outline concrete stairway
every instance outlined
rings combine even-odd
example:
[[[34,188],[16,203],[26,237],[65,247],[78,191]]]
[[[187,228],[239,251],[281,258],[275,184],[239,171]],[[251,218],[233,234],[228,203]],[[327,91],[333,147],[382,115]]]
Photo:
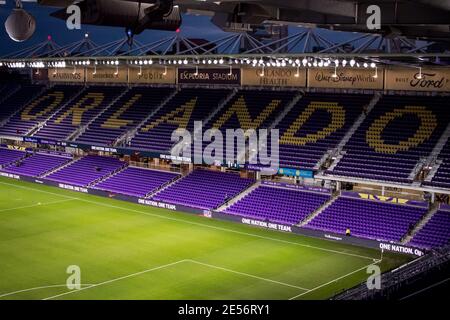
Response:
[[[425,215],[416,225],[412,231],[405,235],[401,241],[401,244],[408,244],[415,235],[425,226],[437,211],[438,211],[439,207],[438,205],[433,205],[430,209]]]
[[[226,203],[224,204],[223,204],[217,208],[217,211],[222,212],[236,203],[245,197],[256,189],[261,185],[261,181],[257,181],[248,188],[244,190],[244,191],[237,195]]]
[[[175,90],[164,100],[150,113],[138,124],[133,128],[132,128],[126,132],[115,141],[114,146],[116,147],[121,146],[125,146],[133,139],[140,127],[141,127],[146,124],[149,120],[151,118],[173,98],[178,92],[178,90]]]
[[[306,225],[322,212],[336,201],[339,197],[338,193],[337,195],[336,193],[335,195],[320,207],[309,215],[302,221],[297,225],[301,227],[302,227]]]
[[[28,131],[27,136],[34,136],[41,128],[45,126],[48,121],[49,121],[57,114],[62,110],[75,101],[84,93],[86,87],[84,87],[84,88],[74,95],[65,103],[58,108],[50,115],[43,121],[37,124],[32,128]]]
[[[45,178],[50,175],[59,171],[73,164],[83,158],[81,157],[77,158],[75,158],[71,161],[68,162],[62,166],[56,168],[43,174],[38,177],[40,178]]]

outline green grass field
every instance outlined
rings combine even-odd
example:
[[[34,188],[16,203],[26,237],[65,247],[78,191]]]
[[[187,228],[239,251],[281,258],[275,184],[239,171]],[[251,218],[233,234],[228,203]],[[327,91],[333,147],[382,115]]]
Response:
[[[364,281],[367,277],[366,266],[380,258],[380,251],[268,230],[135,204],[67,191],[52,187],[0,178],[0,299],[285,299],[324,299]],[[69,275],[65,272],[70,265],[80,266],[82,289],[70,291],[65,284]],[[403,255],[385,254],[380,264],[382,270],[389,270],[412,259]]]

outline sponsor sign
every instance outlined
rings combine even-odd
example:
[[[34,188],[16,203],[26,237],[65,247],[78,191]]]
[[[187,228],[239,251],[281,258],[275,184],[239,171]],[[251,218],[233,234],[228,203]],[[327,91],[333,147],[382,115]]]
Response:
[[[302,185],[297,185],[279,182],[267,181],[262,181],[263,186],[264,185],[273,186],[285,187],[284,188],[301,190],[304,191],[308,191],[324,193],[330,194],[332,190],[328,189],[319,187]]]
[[[387,250],[387,251],[413,255],[417,256],[421,256],[424,255],[424,252],[416,248],[408,247],[391,243],[380,242],[379,244],[379,248],[383,250]]]
[[[341,194],[343,196],[363,199],[366,200],[370,200],[384,202],[406,205],[408,205],[422,207],[426,208],[428,207],[428,203],[424,201],[411,200],[392,197],[376,195],[370,194],[353,192],[349,191],[342,191]]]
[[[144,199],[138,199],[138,203],[141,204],[145,205],[150,206],[167,209],[172,210],[177,210],[177,209],[176,205],[156,201],[152,200]]]
[[[376,79],[374,76],[375,74],[375,69],[361,69],[341,68],[337,68],[335,77],[334,78],[335,68],[326,69],[328,68],[313,68],[308,70],[308,87],[325,88],[373,89],[383,89],[383,74],[382,70],[378,70]]]
[[[83,67],[78,67],[76,68],[52,68],[48,69],[48,77],[49,81],[54,82],[85,82],[85,68]]]
[[[48,69],[32,69],[32,79],[35,81],[47,81],[49,80],[48,73]]]
[[[87,193],[88,193],[88,189],[86,188],[71,185],[65,184],[61,184],[61,183],[57,185],[60,188],[69,190],[78,192]]]
[[[11,145],[7,145],[7,149],[13,150],[26,151],[27,149],[26,147]]]
[[[0,172],[0,176],[14,179],[20,180],[20,176],[13,174],[2,172]]]
[[[282,231],[287,232],[292,232],[292,227],[290,226],[275,223],[264,221],[246,218],[242,218],[242,223],[245,224],[261,227],[269,229]]]
[[[177,156],[171,155],[167,155],[161,154],[160,157],[162,159],[174,161],[177,161],[183,163],[191,163],[192,161],[192,159],[188,157]]]
[[[203,216],[207,218],[212,218],[212,212],[208,210],[204,210],[203,212]]]
[[[241,85],[241,70],[237,68],[233,68],[230,74],[230,70],[225,68],[218,68],[212,69],[206,68],[202,69],[188,68],[179,68],[178,73],[177,82],[180,84],[190,84],[229,85]]]
[[[405,90],[428,91],[450,92],[450,68],[434,69],[422,69],[422,71],[416,68],[406,68],[402,69],[387,69],[385,79],[385,90]]]
[[[115,67],[106,68],[102,67],[97,67],[96,70],[94,68],[90,68],[86,69],[86,82],[105,83],[127,83],[128,79],[128,69],[119,67],[118,69]]]
[[[257,86],[265,86],[288,87],[306,87],[306,69],[288,68],[265,68],[263,75],[261,68],[243,68],[242,71],[242,85]]]
[[[91,150],[100,151],[106,152],[117,153],[117,149],[115,148],[108,147],[96,146],[91,146]]]
[[[282,175],[289,176],[294,176],[308,178],[313,178],[314,176],[314,175],[313,171],[309,170],[301,170],[289,168],[279,168],[278,173]]]
[[[147,68],[141,67],[143,68],[129,68],[129,83],[150,84],[176,84],[176,68],[156,68],[158,67]]]

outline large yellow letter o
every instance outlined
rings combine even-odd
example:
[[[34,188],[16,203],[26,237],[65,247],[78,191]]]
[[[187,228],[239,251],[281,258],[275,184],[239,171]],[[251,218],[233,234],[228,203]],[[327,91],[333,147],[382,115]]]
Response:
[[[395,109],[392,111],[386,113],[374,121],[366,133],[366,140],[369,146],[373,148],[376,152],[383,153],[394,154],[400,151],[406,151],[421,144],[429,138],[437,126],[437,120],[432,111],[423,106],[407,106],[402,109]],[[382,134],[387,125],[393,120],[398,117],[405,115],[406,114],[415,114],[420,120],[420,126],[413,136],[404,141],[401,141],[397,144],[386,144],[382,138]]]

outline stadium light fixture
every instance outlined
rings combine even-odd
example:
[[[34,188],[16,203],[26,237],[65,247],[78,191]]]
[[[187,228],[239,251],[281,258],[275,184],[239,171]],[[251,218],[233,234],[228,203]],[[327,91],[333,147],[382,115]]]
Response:
[[[196,76],[198,76],[199,72],[198,70],[198,66],[196,66],[196,70],[194,74]]]
[[[260,77],[264,77],[265,75],[265,69],[263,64],[262,69],[260,75],[259,73]]]
[[[230,70],[228,75],[231,76],[232,74],[232,67],[230,64]]]
[[[95,75],[97,72],[97,65],[94,65],[94,72],[91,74]]]
[[[375,74],[373,76],[374,79],[377,79],[378,77],[378,69],[379,68],[375,67]]]
[[[118,66],[116,66],[116,70],[114,74],[116,77],[119,73],[119,69]]]
[[[305,58],[303,58],[302,63],[305,68],[306,66],[306,65],[308,62],[309,61]]]
[[[295,75],[296,79],[297,78],[300,76],[299,71],[300,67],[298,65],[297,67],[297,71]]]
[[[351,59],[350,62],[350,66],[353,67],[355,66],[356,62],[354,59]]]
[[[76,73],[76,66],[74,66],[74,69],[72,74],[75,75]]]
[[[167,74],[167,66],[165,66],[164,69],[163,76],[166,76]]]
[[[140,68],[138,74],[138,76],[141,76],[142,74],[142,66],[138,67]]]
[[[423,68],[419,67],[419,73],[417,77],[417,79],[421,80],[423,77],[422,73],[422,69]]]
[[[336,79],[338,77],[337,72],[337,65],[335,65],[335,69],[333,74],[332,77],[332,78]]]

